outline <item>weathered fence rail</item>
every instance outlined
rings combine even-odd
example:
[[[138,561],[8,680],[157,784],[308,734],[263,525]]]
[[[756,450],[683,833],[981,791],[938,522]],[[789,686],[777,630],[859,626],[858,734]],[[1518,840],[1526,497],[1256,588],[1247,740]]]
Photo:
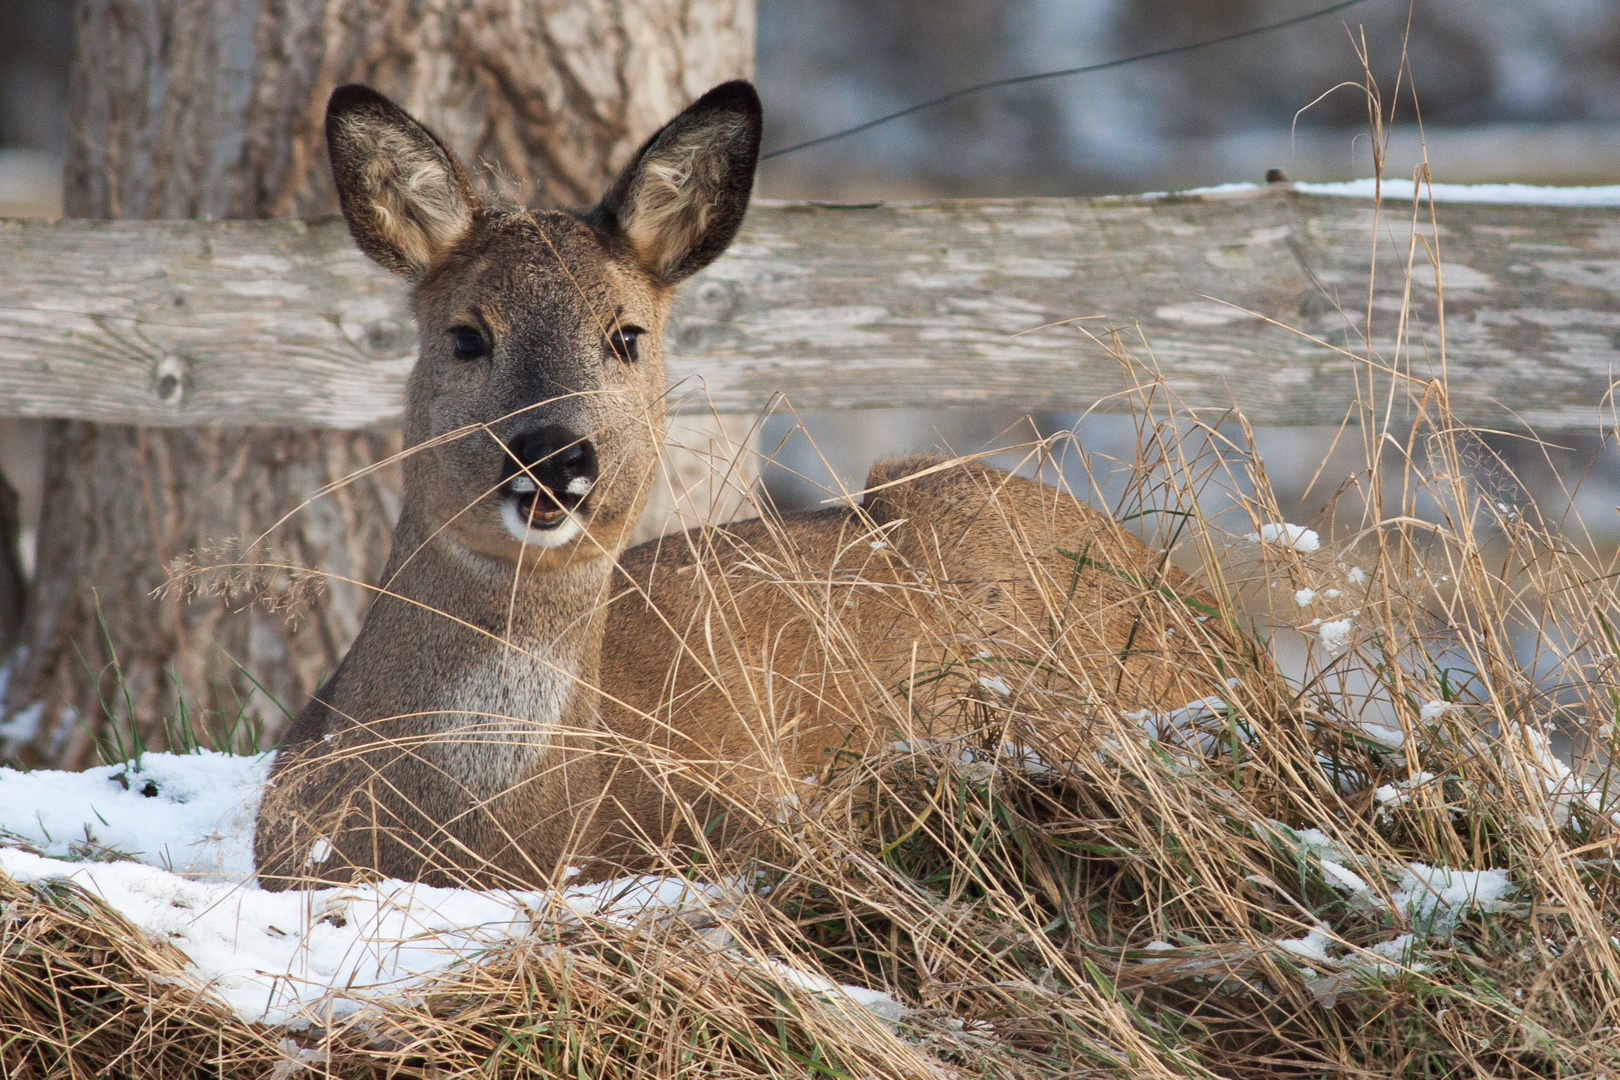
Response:
[[[848,207],[759,203],[732,252],[686,287],[669,336],[671,380],[727,411],[755,410],[780,390],[802,408],[1006,403],[1028,408],[1084,408],[1122,388],[1120,368],[1076,329],[1125,328],[1138,358],[1155,364],[1189,404],[1242,407],[1256,424],[1333,423],[1353,396],[1353,362],[1312,337],[1359,352],[1376,236],[1374,348],[1422,378],[1439,373],[1433,276],[1420,252],[1411,309],[1419,327],[1410,358],[1394,346],[1412,223],[1411,207],[1387,201],[1376,220],[1372,202],[1273,188],[1243,192],[1080,200],[1012,200]],[[0,221],[0,414],[175,425],[215,422],[360,427],[395,420],[415,343],[404,288],[357,253],[339,220],[235,222]],[[1547,430],[1595,428],[1601,421],[1620,354],[1620,208],[1442,203],[1437,208],[1444,275],[1449,386],[1454,411],[1475,423],[1529,422]]]

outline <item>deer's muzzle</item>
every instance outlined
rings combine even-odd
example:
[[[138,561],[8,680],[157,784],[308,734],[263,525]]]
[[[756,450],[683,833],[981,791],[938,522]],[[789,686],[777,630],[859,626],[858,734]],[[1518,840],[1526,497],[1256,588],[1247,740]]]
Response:
[[[598,458],[591,440],[559,424],[551,424],[518,434],[508,441],[499,494],[503,500],[503,517],[526,532],[556,530],[580,511],[598,479]]]

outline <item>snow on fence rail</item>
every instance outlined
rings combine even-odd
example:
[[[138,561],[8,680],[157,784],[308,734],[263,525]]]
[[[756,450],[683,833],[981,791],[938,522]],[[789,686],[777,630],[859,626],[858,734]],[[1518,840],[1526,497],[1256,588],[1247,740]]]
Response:
[[[1086,408],[1123,388],[1121,368],[1077,328],[1105,337],[1112,326],[1194,406],[1240,406],[1256,424],[1336,423],[1353,397],[1356,363],[1323,342],[1365,353],[1357,338],[1365,317],[1375,232],[1374,348],[1421,380],[1439,374],[1433,273],[1419,249],[1412,305],[1423,333],[1409,358],[1394,347],[1414,215],[1392,184],[1379,214],[1360,189],[1277,185],[1155,196],[859,205],[757,203],[733,251],[685,287],[668,340],[672,381],[689,406],[754,411],[780,390],[799,408],[1010,404],[1029,409]],[[0,414],[170,425],[223,422],[357,428],[396,420],[415,343],[404,287],[363,259],[337,219],[250,221],[0,221]],[[1533,201],[1517,190],[1465,192],[1437,205],[1446,305],[1447,371],[1454,414],[1477,424],[1531,423],[1544,430],[1593,429],[1603,421],[1620,352],[1620,206],[1598,195]],[[1432,243],[1426,206],[1417,217],[1417,234]]]

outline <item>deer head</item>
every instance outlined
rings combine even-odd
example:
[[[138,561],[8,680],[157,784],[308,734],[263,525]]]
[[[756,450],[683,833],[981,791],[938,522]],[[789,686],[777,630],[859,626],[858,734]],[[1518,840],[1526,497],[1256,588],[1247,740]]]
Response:
[[[737,233],[749,201],[760,141],[761,105],[751,84],[734,80],[710,91],[648,139],[599,203],[585,212],[498,208],[482,201],[457,157],[427,129],[377,92],[359,85],[338,88],[328,105],[327,137],[342,210],[356,243],[375,261],[412,282],[421,350],[406,391],[405,442],[418,450],[406,462],[406,517],[473,552],[542,570],[619,552],[644,503],[662,438],[664,381],[663,335],[675,285],[719,257]]]

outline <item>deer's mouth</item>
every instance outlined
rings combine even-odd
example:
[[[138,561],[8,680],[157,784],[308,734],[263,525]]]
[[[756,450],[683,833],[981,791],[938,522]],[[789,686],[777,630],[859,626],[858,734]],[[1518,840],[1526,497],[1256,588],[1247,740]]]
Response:
[[[501,520],[509,533],[521,543],[560,548],[577,538],[586,528],[587,505],[598,478],[598,462],[594,443],[569,428],[553,422],[519,433],[508,440],[499,491]]]
[[[503,517],[526,531],[550,532],[558,529],[580,512],[594,485],[587,477],[574,477],[563,491],[555,492],[537,483],[535,479],[524,473],[517,473],[504,484]]]

